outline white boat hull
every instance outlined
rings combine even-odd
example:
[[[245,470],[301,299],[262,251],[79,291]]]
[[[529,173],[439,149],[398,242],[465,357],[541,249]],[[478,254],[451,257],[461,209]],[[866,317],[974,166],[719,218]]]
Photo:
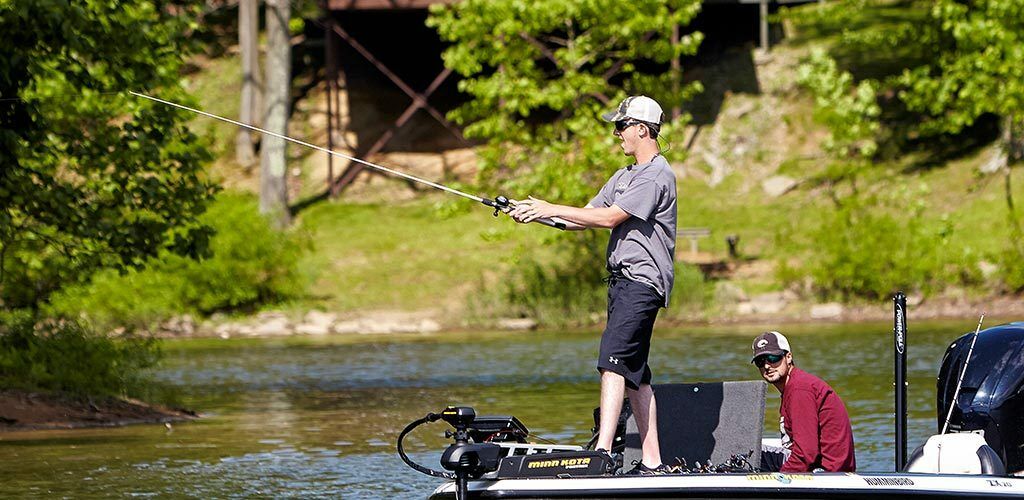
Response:
[[[776,498],[822,499],[843,498],[1001,498],[1024,497],[1024,478],[991,476],[942,474],[846,473],[786,474],[776,473],[752,474],[696,474],[653,476],[615,476],[586,478],[514,479],[469,482],[469,498]],[[446,483],[437,488],[430,498],[434,500],[455,498],[455,483]]]

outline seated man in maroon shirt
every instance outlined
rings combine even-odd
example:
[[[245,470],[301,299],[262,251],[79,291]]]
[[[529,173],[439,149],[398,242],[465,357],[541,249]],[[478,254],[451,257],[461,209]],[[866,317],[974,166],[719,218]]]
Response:
[[[780,408],[780,424],[782,436],[782,447],[763,446],[761,468],[765,471],[794,472],[809,472],[819,470],[831,472],[852,472],[856,469],[853,436],[848,415],[843,402],[833,389],[819,378],[796,367],[788,340],[780,332],[770,331],[757,336],[752,344],[753,354],[752,362],[757,366],[763,378],[777,388],[782,396]]]

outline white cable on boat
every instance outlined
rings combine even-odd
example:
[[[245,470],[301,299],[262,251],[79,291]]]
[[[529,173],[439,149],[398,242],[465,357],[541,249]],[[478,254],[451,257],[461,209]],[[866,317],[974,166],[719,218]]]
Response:
[[[982,313],[971,343],[967,357],[960,375],[952,398],[950,401],[950,407],[941,432],[939,434],[945,434],[948,429],[954,407],[956,406],[956,402],[961,388],[962,382],[972,355],[973,351],[985,314]]]

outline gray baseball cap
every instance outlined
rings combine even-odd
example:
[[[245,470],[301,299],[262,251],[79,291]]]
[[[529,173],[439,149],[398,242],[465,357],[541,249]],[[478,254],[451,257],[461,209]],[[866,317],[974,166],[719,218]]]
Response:
[[[630,118],[661,126],[663,115],[663,111],[661,107],[654,99],[641,95],[628,97],[621,102],[616,110],[605,113],[601,115],[604,120],[611,122],[616,122],[625,120]]]
[[[791,351],[790,344],[784,335],[776,331],[767,331],[755,338],[752,344],[753,355],[751,361],[752,362],[758,357],[762,355],[769,354],[780,355]]]

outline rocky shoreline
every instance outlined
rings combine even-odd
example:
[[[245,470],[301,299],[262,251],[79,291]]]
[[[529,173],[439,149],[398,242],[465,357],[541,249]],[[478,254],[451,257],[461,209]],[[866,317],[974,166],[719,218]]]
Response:
[[[186,314],[163,322],[150,333],[163,338],[216,337],[225,339],[255,337],[405,334],[434,333],[453,330],[465,330],[465,326],[444,323],[441,313],[434,311],[375,311],[356,316],[315,310],[301,315],[291,315],[281,312],[263,312],[247,318],[232,320],[215,316],[201,322]],[[725,287],[716,290],[717,302],[726,304],[719,313],[686,321],[667,316],[659,320],[662,326],[682,326],[694,324],[758,324],[773,323],[786,324],[812,322],[863,322],[892,320],[891,303],[867,304],[854,304],[806,302],[792,292],[776,292],[747,296]],[[991,318],[1006,320],[1024,317],[1024,300],[1016,296],[1003,296],[976,298],[954,295],[925,299],[919,295],[910,295],[908,301],[910,320],[975,320],[982,312]],[[530,318],[497,318],[491,322],[476,327],[504,331],[525,331],[538,329],[538,322]],[[594,316],[599,323],[604,317]]]

